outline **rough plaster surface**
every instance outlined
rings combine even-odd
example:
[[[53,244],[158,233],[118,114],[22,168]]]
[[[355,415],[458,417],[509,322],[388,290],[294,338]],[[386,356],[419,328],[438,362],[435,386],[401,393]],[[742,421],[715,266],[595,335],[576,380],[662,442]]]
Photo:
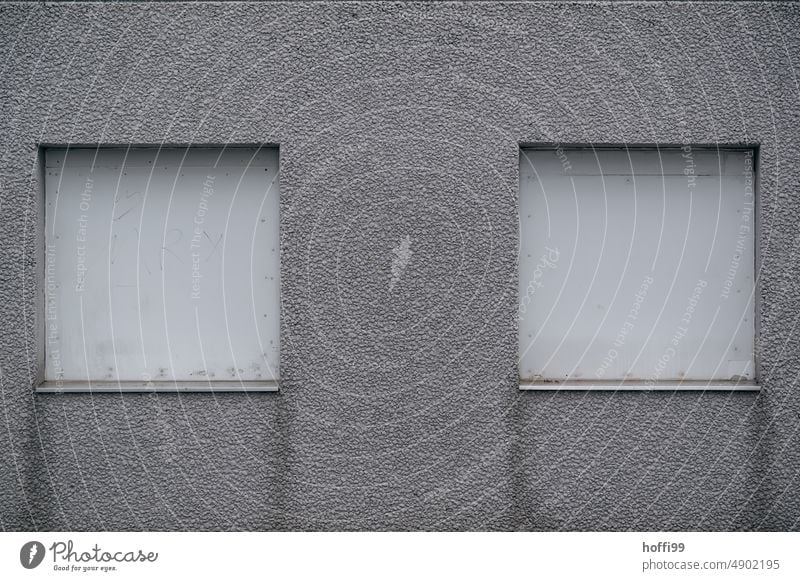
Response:
[[[478,4],[373,3],[23,4],[0,6],[0,197],[0,394],[2,398],[0,527],[7,529],[800,529],[800,392],[795,384],[800,370],[800,315],[798,74],[800,11],[797,5],[770,3]],[[278,395],[36,395],[41,262],[38,143],[271,143],[280,145],[282,162],[282,392]],[[517,388],[517,176],[520,143],[760,143],[760,393],[520,393]],[[393,250],[408,235],[413,253],[391,291]]]

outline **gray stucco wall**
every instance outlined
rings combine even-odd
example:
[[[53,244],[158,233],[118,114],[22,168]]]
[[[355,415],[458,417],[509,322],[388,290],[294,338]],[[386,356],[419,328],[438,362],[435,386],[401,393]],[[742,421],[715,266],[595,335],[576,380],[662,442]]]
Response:
[[[0,434],[0,527],[7,529],[796,529],[800,527],[800,394],[796,382],[800,368],[800,315],[798,74],[800,11],[796,5],[771,3],[642,4],[482,3],[463,4],[376,3],[24,4],[0,6],[0,135],[3,139],[0,166],[0,390],[3,411]],[[274,143],[282,149],[282,392],[278,395],[35,395],[42,263],[37,145],[44,144]],[[517,186],[520,143],[750,143],[760,147],[760,393],[521,393],[517,385]],[[392,249],[405,234],[414,238],[414,254],[400,286],[389,292]]]

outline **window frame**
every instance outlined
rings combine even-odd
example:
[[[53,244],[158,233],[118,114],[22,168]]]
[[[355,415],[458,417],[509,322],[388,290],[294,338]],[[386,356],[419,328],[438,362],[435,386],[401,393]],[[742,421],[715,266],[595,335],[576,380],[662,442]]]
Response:
[[[753,379],[745,381],[664,379],[655,381],[615,379],[560,380],[550,379],[536,380],[522,377],[519,345],[522,320],[519,314],[520,301],[519,288],[520,271],[518,262],[516,291],[517,353],[518,390],[526,392],[547,391],[689,391],[760,392],[762,381],[762,368],[759,352],[761,329],[761,291],[760,270],[762,261],[761,244],[761,216],[760,143],[641,143],[629,144],[621,143],[539,142],[518,142],[517,185],[515,203],[517,223],[517,259],[522,261],[522,219],[521,215],[522,175],[521,169],[525,151],[617,151],[621,152],[640,151],[678,151],[689,145],[693,151],[752,151],[753,155],[753,312]]]
[[[33,386],[35,394],[174,393],[279,393],[281,385],[281,362],[284,356],[280,347],[281,322],[283,318],[282,283],[282,243],[281,230],[282,214],[281,210],[282,202],[281,168],[283,164],[282,149],[278,143],[171,143],[167,144],[139,143],[124,144],[108,143],[73,143],[41,142],[36,145],[36,165],[33,175],[37,205],[35,251],[37,260],[41,262],[37,267],[37,289],[35,294],[36,338],[36,359],[33,371]],[[112,149],[119,150],[154,149],[230,150],[235,149],[274,149],[277,155],[276,181],[278,200],[277,234],[278,240],[278,282],[277,289],[278,311],[278,353],[277,378],[260,380],[220,380],[216,379],[198,380],[167,379],[135,380],[55,380],[46,378],[47,346],[47,256],[46,222],[47,218],[46,157],[49,150],[68,150],[72,149]]]

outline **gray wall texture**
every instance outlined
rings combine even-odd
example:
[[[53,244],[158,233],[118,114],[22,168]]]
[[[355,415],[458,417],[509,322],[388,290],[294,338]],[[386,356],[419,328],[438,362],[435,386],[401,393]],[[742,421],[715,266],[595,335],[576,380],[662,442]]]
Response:
[[[201,3],[34,3],[0,6],[0,213],[0,394],[2,398],[0,526],[4,529],[368,529],[599,529],[800,529],[800,392],[796,383],[800,369],[799,139],[800,9],[782,3]],[[42,269],[39,145],[66,144],[279,144],[282,156],[282,389],[280,394],[37,395]],[[751,144],[759,145],[759,354],[763,388],[759,393],[585,392],[519,392],[517,377],[518,148],[524,143]],[[401,284],[390,291],[392,249],[408,234],[415,243]]]

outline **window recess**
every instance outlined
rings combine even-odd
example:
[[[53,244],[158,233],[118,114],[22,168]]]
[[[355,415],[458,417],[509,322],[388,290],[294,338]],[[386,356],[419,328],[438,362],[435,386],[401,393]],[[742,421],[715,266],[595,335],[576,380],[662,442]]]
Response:
[[[44,380],[38,392],[103,391],[276,391],[278,384],[279,354],[279,192],[277,148],[225,147],[127,148],[97,147],[89,148],[49,148],[44,151],[45,167]]]
[[[755,153],[754,149],[686,146],[682,147],[523,148],[520,159],[519,354],[520,387],[524,389],[690,389],[757,390],[757,367],[754,353],[755,321]]]

